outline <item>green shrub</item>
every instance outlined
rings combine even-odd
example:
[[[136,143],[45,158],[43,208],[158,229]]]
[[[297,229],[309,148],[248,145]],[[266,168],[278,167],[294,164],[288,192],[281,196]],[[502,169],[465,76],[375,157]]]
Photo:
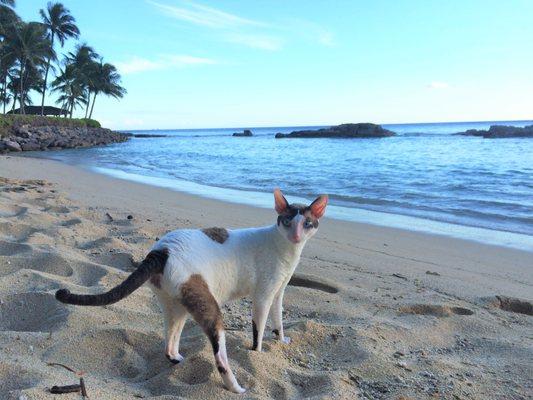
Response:
[[[91,119],[74,119],[58,117],[53,117],[30,115],[0,115],[0,137],[4,137],[9,135],[13,129],[23,125],[27,125],[35,127],[40,126],[50,126],[73,127],[86,127],[97,128],[102,127],[98,121]]]

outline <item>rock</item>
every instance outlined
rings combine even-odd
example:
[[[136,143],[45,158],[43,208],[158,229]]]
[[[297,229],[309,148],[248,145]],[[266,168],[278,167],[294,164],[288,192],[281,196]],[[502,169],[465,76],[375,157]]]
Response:
[[[487,138],[529,138],[533,137],[533,125],[526,126],[522,128],[518,127],[501,125],[493,125],[487,130],[477,130],[473,129],[462,132],[456,133],[455,135],[469,136],[473,136]]]
[[[31,142],[22,143],[21,146],[23,151],[32,151],[41,150],[41,144],[35,141],[29,141]]]
[[[238,137],[249,137],[253,136],[251,130],[246,129],[242,131],[244,132],[236,132],[231,136]]]
[[[10,151],[17,152],[22,151],[22,149],[18,142],[13,141],[9,140],[7,140],[3,142],[6,149]]]
[[[395,133],[378,125],[370,123],[350,123],[348,124],[343,124],[336,126],[315,130],[294,131],[288,134],[276,133],[275,138],[319,138],[323,137],[330,138],[377,138],[394,136]]]

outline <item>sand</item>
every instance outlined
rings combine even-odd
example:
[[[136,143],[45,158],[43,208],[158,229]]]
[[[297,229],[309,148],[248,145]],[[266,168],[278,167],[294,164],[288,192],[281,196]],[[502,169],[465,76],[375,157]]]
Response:
[[[212,200],[99,175],[52,161],[25,157],[0,156],[0,278],[0,399],[80,399],[79,394],[49,395],[50,386],[73,384],[79,379],[73,373],[46,363],[59,362],[83,372],[91,399],[180,398],[205,399],[247,398],[386,399],[526,399],[533,395],[533,321],[531,305],[533,301],[533,253],[457,239],[324,218],[318,234],[308,243],[297,271],[296,286],[287,287],[284,319],[292,344],[281,344],[267,335],[263,353],[251,352],[250,302],[246,299],[224,307],[229,357],[237,377],[247,391],[242,397],[224,390],[214,364],[209,343],[194,322],[187,322],[180,346],[186,361],[178,365],[169,364],[164,355],[161,313],[150,290],[146,286],[116,305],[95,308],[67,306],[57,302],[52,294],[62,286],[78,292],[97,293],[122,281],[143,257],[155,239],[173,228],[218,226],[235,227],[267,225],[275,221],[274,211]]]

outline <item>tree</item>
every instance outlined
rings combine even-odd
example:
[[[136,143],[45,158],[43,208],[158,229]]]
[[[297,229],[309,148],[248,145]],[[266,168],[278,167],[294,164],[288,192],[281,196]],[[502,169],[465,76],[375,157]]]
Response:
[[[94,72],[94,76],[92,80],[92,91],[94,95],[90,111],[89,118],[92,118],[92,115],[96,98],[99,93],[116,98],[122,98],[127,92],[125,88],[120,85],[121,78],[115,66],[109,63],[104,63],[100,58],[100,62],[95,64]]]
[[[75,23],[75,19],[71,15],[69,10],[65,8],[63,4],[59,3],[54,3],[48,2],[46,10],[41,9],[40,14],[49,36],[52,49],[56,38],[59,40],[61,47],[63,47],[66,39],[71,38],[77,38],[80,33],[78,28]],[[42,116],[44,112],[44,104],[46,92],[48,75],[52,59],[51,55],[47,61],[44,75],[44,79],[42,91],[41,114]]]
[[[33,22],[26,23],[20,22],[15,25],[12,36],[5,44],[5,57],[12,57],[17,61],[19,72],[18,76],[19,82],[18,96],[20,104],[20,113],[24,113],[25,95],[24,84],[25,68],[35,68],[46,65],[46,60],[53,56],[53,50],[50,45],[50,40],[47,38],[45,28],[41,23]]]
[[[86,90],[82,83],[77,77],[74,64],[67,64],[65,67],[52,83],[53,91],[60,93],[57,104],[61,104],[62,110],[66,110],[69,114],[71,118],[74,110],[77,106],[86,105]]]

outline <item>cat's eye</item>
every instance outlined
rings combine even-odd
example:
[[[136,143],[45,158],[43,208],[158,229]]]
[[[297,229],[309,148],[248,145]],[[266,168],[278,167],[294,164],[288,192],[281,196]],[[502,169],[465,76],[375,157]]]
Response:
[[[289,227],[291,224],[292,219],[288,217],[284,217],[282,220],[282,224],[286,227]]]
[[[305,229],[309,229],[314,227],[313,221],[309,219],[307,219],[304,223],[304,227]]]

